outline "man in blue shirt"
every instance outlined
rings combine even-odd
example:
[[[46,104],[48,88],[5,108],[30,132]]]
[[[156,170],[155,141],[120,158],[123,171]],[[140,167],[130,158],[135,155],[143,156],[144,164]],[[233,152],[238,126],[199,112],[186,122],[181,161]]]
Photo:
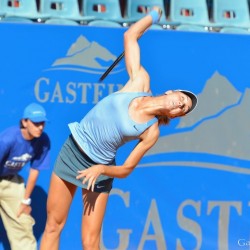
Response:
[[[50,140],[47,134],[43,131],[47,120],[44,108],[40,104],[32,103],[25,108],[22,119],[20,121],[20,126],[16,126],[10,127],[0,133],[0,213],[12,250],[18,250],[22,249],[29,250],[37,250],[37,245],[36,240],[33,234],[33,226],[35,222],[31,215],[31,194],[35,186],[40,170],[49,166],[49,162]],[[30,161],[30,170],[26,185],[24,183],[24,179],[17,173]]]

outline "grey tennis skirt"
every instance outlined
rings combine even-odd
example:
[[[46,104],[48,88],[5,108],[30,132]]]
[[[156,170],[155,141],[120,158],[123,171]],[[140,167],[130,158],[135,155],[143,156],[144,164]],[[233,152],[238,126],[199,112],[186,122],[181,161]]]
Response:
[[[81,178],[80,180],[76,179],[79,170],[83,170],[97,164],[93,161],[85,154],[81,151],[79,147],[74,140],[72,135],[70,135],[63,145],[59,154],[56,161],[54,168],[54,172],[58,177],[79,187],[87,189],[87,184],[83,184]],[[101,192],[109,193],[112,188],[113,178],[106,176],[102,175],[98,177],[98,178],[95,184],[94,191],[95,192],[103,193]]]

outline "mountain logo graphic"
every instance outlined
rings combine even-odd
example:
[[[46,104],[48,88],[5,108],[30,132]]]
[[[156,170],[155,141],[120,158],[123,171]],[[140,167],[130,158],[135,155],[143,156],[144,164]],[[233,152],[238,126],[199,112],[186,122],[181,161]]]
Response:
[[[250,105],[250,89],[247,89],[242,93],[235,89],[233,85],[223,76],[216,71],[213,76],[208,80],[202,92],[198,96],[199,102],[197,108],[188,116],[179,119],[179,123],[174,127],[172,133],[161,137],[152,149],[151,149],[144,158],[148,161],[145,163],[141,162],[140,167],[167,166],[181,166],[212,169],[239,173],[244,174],[250,174],[250,145],[249,141],[250,135],[250,118],[248,114]]]
[[[27,153],[24,154],[20,156],[13,157],[13,160],[15,161],[19,161],[26,162],[28,161],[33,157]]]
[[[89,42],[86,37],[81,35],[76,41],[76,42],[71,45],[65,57],[60,58],[54,61],[53,65],[48,70],[62,70],[79,71],[94,74],[103,74],[116,59],[117,55],[112,54],[110,51],[96,42]],[[109,74],[115,74],[125,70],[125,67],[118,64]]]

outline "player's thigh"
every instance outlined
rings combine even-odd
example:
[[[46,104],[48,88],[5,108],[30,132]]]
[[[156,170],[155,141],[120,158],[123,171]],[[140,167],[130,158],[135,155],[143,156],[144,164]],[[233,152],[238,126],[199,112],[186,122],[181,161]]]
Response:
[[[47,210],[49,219],[51,217],[55,219],[60,222],[63,220],[66,220],[67,215],[72,201],[77,187],[74,185],[59,178],[56,174],[52,173],[51,181],[49,191],[47,205]]]
[[[100,230],[101,230],[102,224],[106,209],[106,207],[109,195],[108,193],[98,193],[89,191],[85,189],[83,189],[82,193],[83,197],[84,209],[82,223],[82,231],[83,235],[86,233],[95,233],[99,234]]]

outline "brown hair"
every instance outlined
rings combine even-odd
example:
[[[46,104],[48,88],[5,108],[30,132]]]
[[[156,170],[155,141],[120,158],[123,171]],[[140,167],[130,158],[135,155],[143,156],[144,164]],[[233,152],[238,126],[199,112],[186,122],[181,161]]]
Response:
[[[162,125],[168,125],[169,124],[171,119],[168,117],[167,116],[159,115],[160,116],[155,116],[157,117],[159,126]]]
[[[24,128],[23,124],[23,120],[27,121],[27,119],[21,119],[19,122],[19,126],[21,129]]]

